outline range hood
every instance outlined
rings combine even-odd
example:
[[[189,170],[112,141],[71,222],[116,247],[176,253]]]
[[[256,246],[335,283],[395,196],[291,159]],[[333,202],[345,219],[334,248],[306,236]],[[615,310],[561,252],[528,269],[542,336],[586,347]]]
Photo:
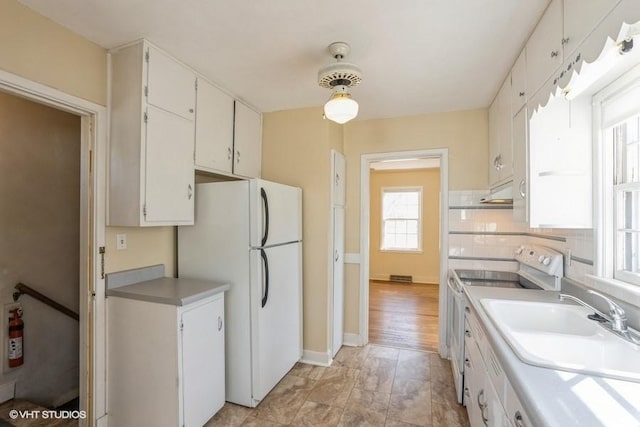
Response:
[[[507,184],[491,190],[490,194],[480,199],[480,203],[485,204],[513,204],[512,187],[512,183]]]

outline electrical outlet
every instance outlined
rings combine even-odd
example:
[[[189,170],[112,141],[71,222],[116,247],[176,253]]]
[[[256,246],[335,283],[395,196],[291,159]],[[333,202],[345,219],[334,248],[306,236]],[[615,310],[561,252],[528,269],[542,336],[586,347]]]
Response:
[[[127,248],[127,237],[126,233],[121,233],[123,234],[118,234],[116,235],[117,241],[117,247],[116,245],[117,250],[126,250]]]

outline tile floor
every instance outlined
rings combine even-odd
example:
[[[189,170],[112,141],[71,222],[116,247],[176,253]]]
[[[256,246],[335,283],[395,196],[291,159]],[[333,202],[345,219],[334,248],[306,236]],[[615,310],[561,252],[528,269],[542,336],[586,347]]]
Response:
[[[204,427],[223,426],[385,426],[399,427],[403,426],[468,427],[469,423],[465,410],[456,400],[449,361],[441,359],[439,354],[371,345],[362,348],[342,347],[331,367],[321,367],[298,363],[268,395],[257,408],[252,409],[227,403]]]

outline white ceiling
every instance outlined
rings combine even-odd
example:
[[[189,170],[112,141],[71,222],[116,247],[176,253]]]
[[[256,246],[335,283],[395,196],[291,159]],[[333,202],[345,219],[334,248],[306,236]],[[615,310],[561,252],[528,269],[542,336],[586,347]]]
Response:
[[[348,60],[363,69],[363,82],[351,92],[360,105],[360,119],[404,116],[431,112],[478,108],[488,106],[549,0],[323,0],[108,0],[19,0],[25,5],[106,48],[111,48],[144,37],[171,53],[232,93],[265,112],[322,105],[331,93],[317,85],[317,70],[333,61],[325,48],[333,41],[347,41],[353,50]]]

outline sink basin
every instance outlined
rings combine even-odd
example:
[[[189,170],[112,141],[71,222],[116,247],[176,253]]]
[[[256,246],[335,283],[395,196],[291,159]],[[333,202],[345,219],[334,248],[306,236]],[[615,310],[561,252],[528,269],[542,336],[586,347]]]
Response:
[[[598,323],[586,317],[593,312],[582,306],[553,303],[492,299],[481,299],[481,304],[496,327],[520,359],[526,363],[539,366],[587,374],[640,382],[640,347],[626,341],[601,327]]]

